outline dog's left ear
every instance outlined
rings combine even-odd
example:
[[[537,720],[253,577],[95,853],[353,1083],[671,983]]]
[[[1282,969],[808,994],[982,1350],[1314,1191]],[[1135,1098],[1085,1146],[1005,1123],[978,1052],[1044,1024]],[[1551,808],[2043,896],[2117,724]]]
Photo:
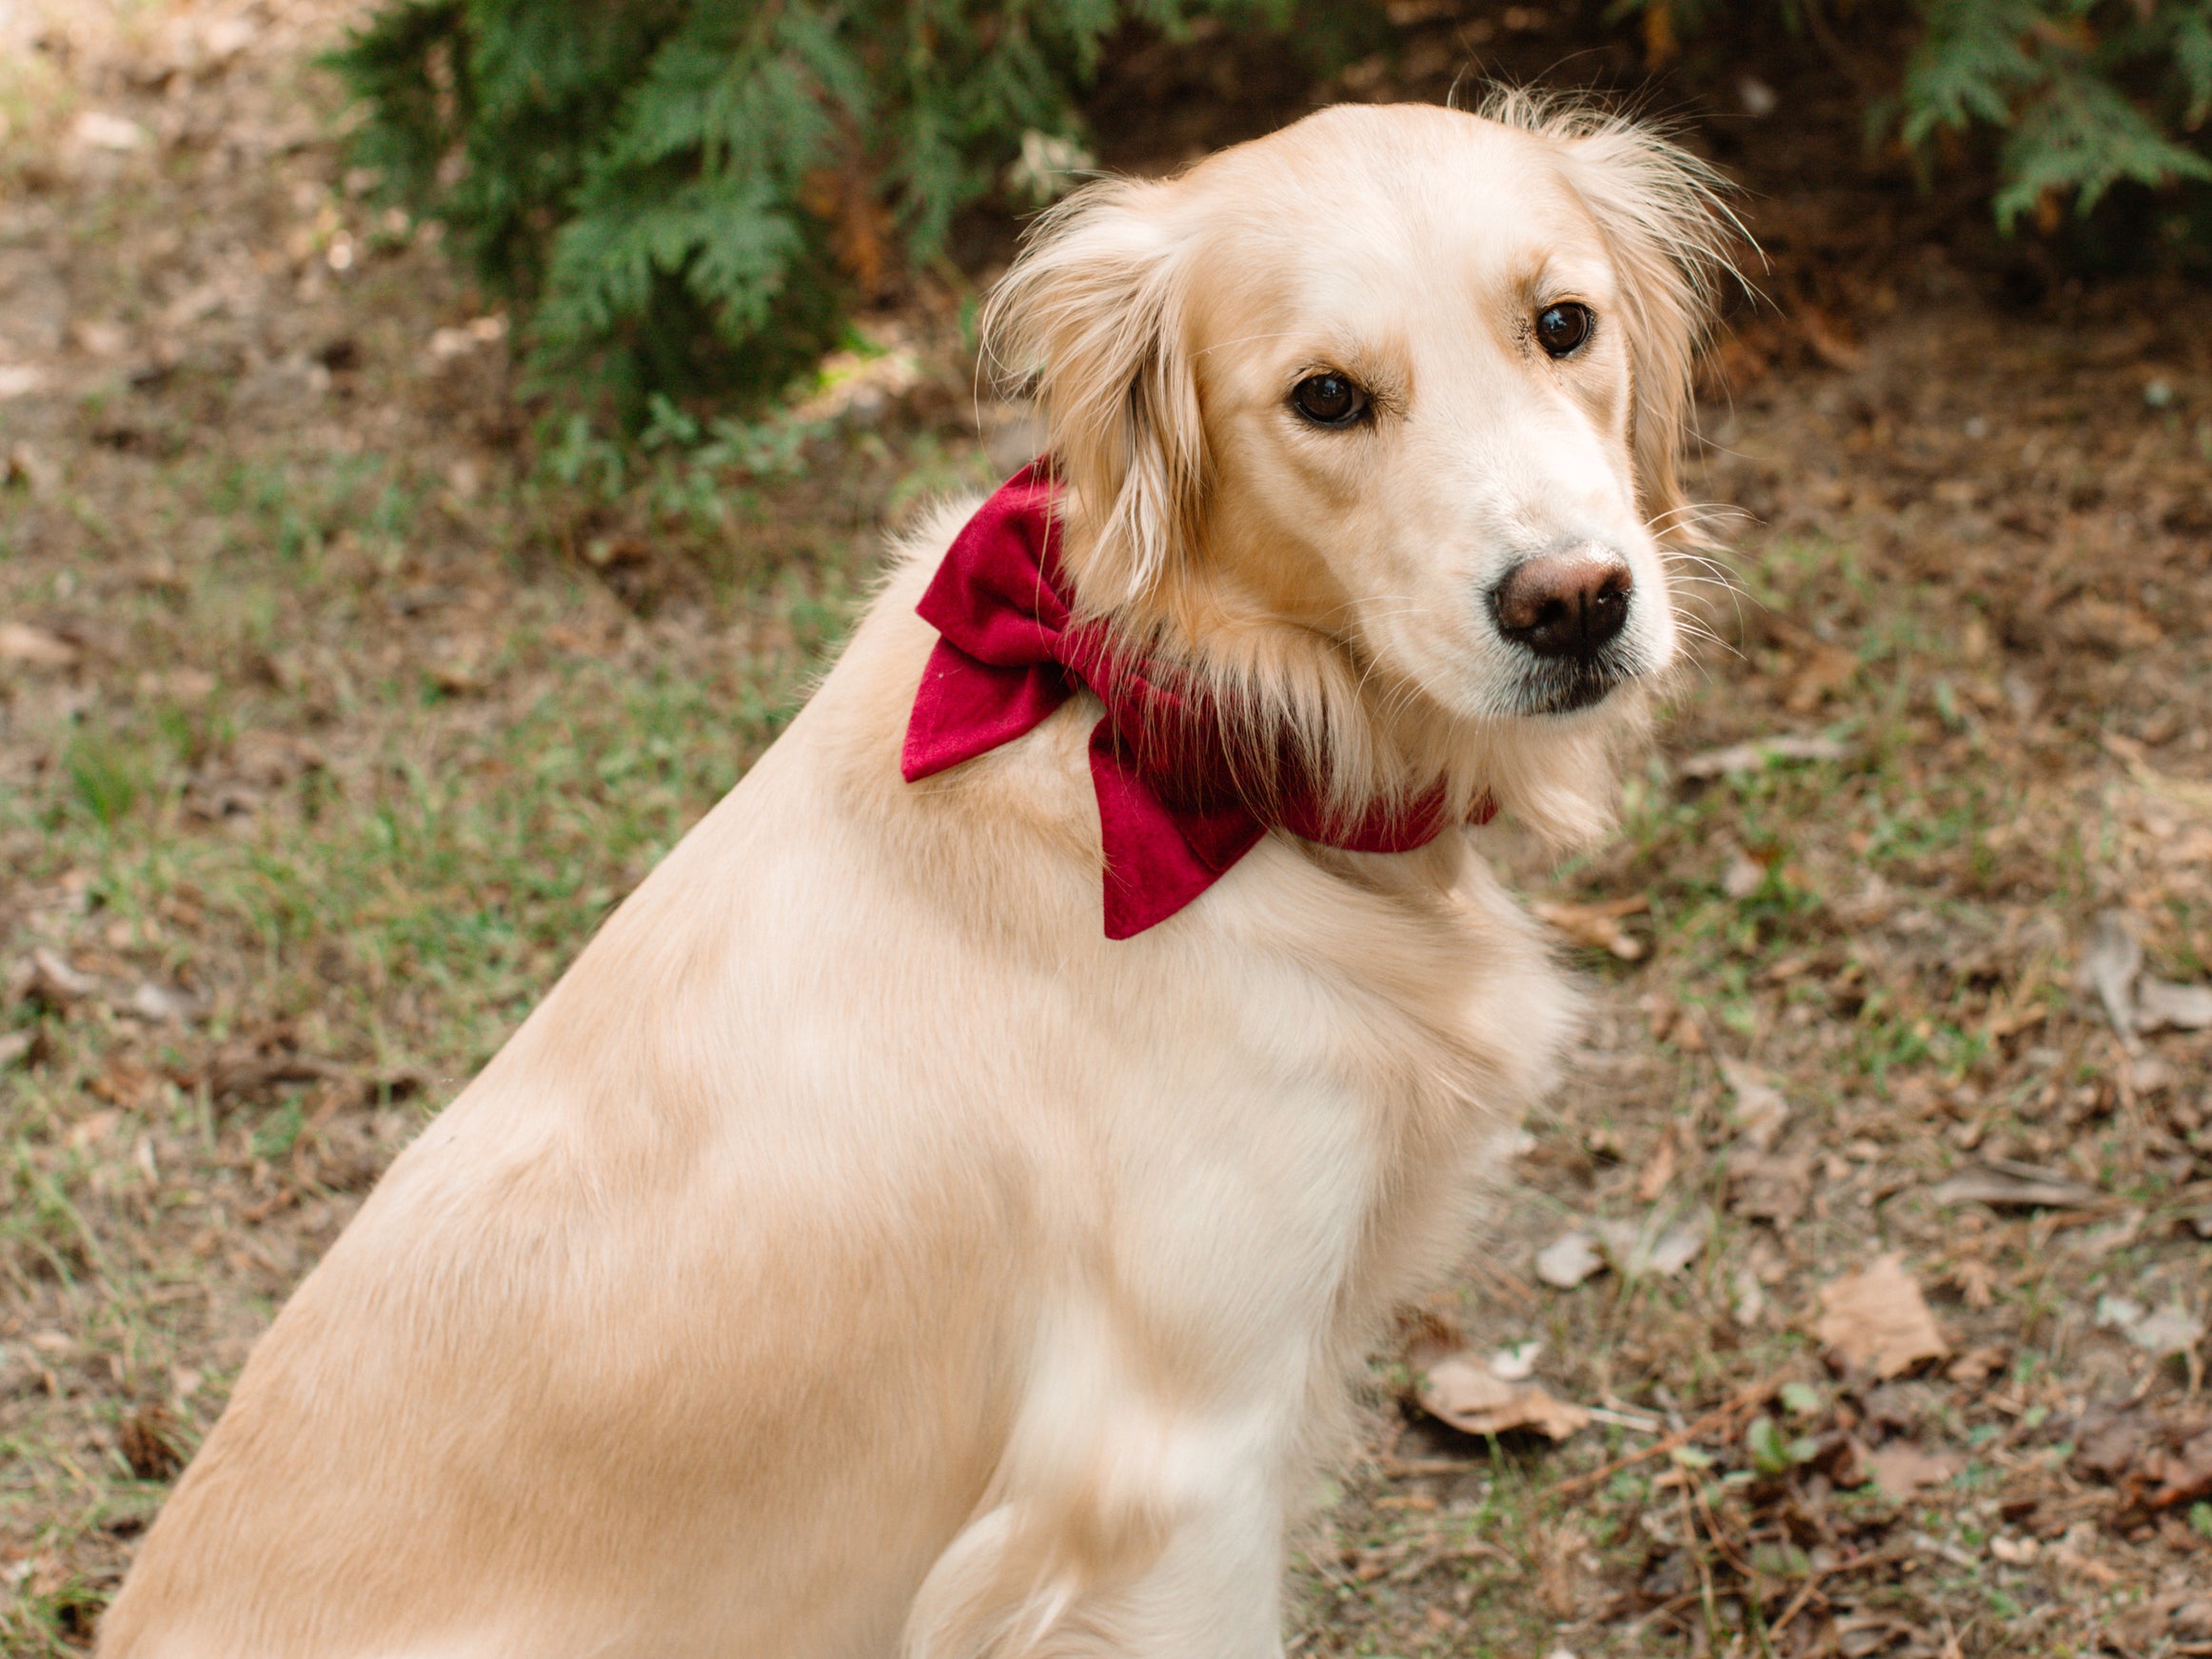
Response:
[[[1618,118],[1569,119],[1552,128],[1566,154],[1569,179],[1597,220],[1609,244],[1628,314],[1634,394],[1631,445],[1641,510],[1660,540],[1693,544],[1701,540],[1679,479],[1678,459],[1692,418],[1695,357],[1712,323],[1717,282],[1730,267],[1727,252],[1741,229],[1719,197],[1722,182],[1709,167],[1646,128]]]
[[[1036,393],[1045,411],[1051,450],[1078,523],[1066,549],[1084,608],[1104,612],[1128,604],[1152,589],[1188,541],[1206,461],[1197,395],[1184,340],[1182,245],[1167,212],[1170,186],[1118,180],[1089,184],[1041,218],[1030,231],[1024,250],[994,293],[983,326],[986,355],[1009,383]]]

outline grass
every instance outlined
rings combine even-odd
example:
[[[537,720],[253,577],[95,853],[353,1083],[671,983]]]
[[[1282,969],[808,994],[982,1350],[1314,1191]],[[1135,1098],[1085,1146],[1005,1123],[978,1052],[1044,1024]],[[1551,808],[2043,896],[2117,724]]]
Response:
[[[399,458],[193,456],[147,481],[189,545],[148,572],[97,558],[107,532],[60,503],[38,549],[0,552],[0,618],[96,604],[99,636],[80,671],[20,684],[9,743],[33,760],[30,786],[0,790],[11,893],[38,915],[15,943],[49,938],[99,990],[80,997],[32,993],[0,1018],[30,1049],[0,1076],[0,1275],[11,1312],[0,1323],[18,1405],[0,1469],[0,1524],[24,1568],[0,1606],[0,1646],[11,1653],[71,1652],[112,1584],[112,1561],[157,1504],[164,1483],[138,1478],[118,1448],[119,1425],[153,1402],[174,1406],[186,1452],[221,1405],[247,1341],[390,1150],[487,1057],[613,906],[788,721],[862,594],[879,537],[842,539],[838,561],[744,558],[782,509],[772,492],[731,504],[718,542],[682,573],[692,607],[680,624],[641,619],[584,563],[547,560],[539,526],[602,511],[546,474],[487,491],[456,523],[435,477]],[[332,1072],[229,1094],[222,1080],[225,1053],[260,1044]],[[326,1132],[335,1100],[343,1117],[366,1116],[372,1167],[335,1173]],[[141,983],[173,993],[194,1009],[187,1023],[137,1018],[128,998]],[[932,434],[912,471],[978,478]],[[491,541],[425,561],[424,544],[460,529]],[[905,480],[905,457],[884,445],[872,470]],[[642,486],[616,504],[658,523]],[[698,548],[697,523],[678,523],[679,559]]]

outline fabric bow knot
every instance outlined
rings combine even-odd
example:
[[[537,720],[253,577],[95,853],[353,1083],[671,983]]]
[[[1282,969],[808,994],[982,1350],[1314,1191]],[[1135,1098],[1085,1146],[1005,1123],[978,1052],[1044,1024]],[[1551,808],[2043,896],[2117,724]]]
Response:
[[[959,532],[917,609],[940,634],[924,671],[906,732],[900,767],[908,782],[932,776],[1022,736],[1083,686],[1099,698],[1106,710],[1090,736],[1089,754],[1104,851],[1104,932],[1110,938],[1128,938],[1171,917],[1204,892],[1274,827],[1341,849],[1373,853],[1412,851],[1433,839],[1447,824],[1441,789],[1402,809],[1376,808],[1348,823],[1331,819],[1312,788],[1277,789],[1263,805],[1239,787],[1219,711],[1162,665],[1116,648],[1104,629],[1074,622],[1054,540],[1058,489],[1043,459],[1024,468],[989,498]],[[1471,821],[1486,822],[1495,812],[1486,796]]]

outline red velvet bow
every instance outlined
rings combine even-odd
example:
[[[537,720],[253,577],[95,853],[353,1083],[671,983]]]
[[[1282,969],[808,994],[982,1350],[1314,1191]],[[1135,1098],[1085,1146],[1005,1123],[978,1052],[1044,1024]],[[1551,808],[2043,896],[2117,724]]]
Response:
[[[1116,650],[1103,628],[1073,623],[1053,534],[1057,487],[1041,459],[1003,484],[961,529],[917,609],[940,633],[918,690],[902,752],[902,775],[915,781],[974,758],[1030,731],[1083,685],[1099,697],[1107,712],[1091,733],[1090,759],[1104,849],[1104,925],[1107,938],[1129,938],[1172,916],[1205,891],[1274,826],[1342,849],[1373,853],[1406,852],[1429,843],[1446,825],[1441,791],[1401,809],[1375,808],[1350,824],[1333,821],[1312,789],[1275,790],[1262,806],[1238,785],[1218,712],[1161,664]],[[1485,798],[1472,820],[1486,822],[1495,810]]]

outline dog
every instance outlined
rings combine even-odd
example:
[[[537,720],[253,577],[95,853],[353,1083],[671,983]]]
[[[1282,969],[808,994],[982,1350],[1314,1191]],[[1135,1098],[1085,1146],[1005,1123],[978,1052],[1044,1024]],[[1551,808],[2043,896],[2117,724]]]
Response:
[[[1508,1128],[1547,1085],[1574,1024],[1571,988],[1485,863],[1481,821],[1499,811],[1563,843],[1602,829],[1617,767],[1679,649],[1668,569],[1687,535],[1677,459],[1728,222],[1702,166],[1635,124],[1506,97],[1481,114],[1436,107],[1334,107],[1158,182],[1095,181],[1042,217],[992,301],[989,353],[1046,411],[1049,453],[988,501],[948,506],[906,544],[849,644],[789,730],[624,903],[483,1073],[405,1151],[262,1340],[101,1625],[106,1659],[1257,1659],[1277,1654],[1287,1520],[1353,1424],[1355,1375],[1393,1312],[1453,1263]]]

